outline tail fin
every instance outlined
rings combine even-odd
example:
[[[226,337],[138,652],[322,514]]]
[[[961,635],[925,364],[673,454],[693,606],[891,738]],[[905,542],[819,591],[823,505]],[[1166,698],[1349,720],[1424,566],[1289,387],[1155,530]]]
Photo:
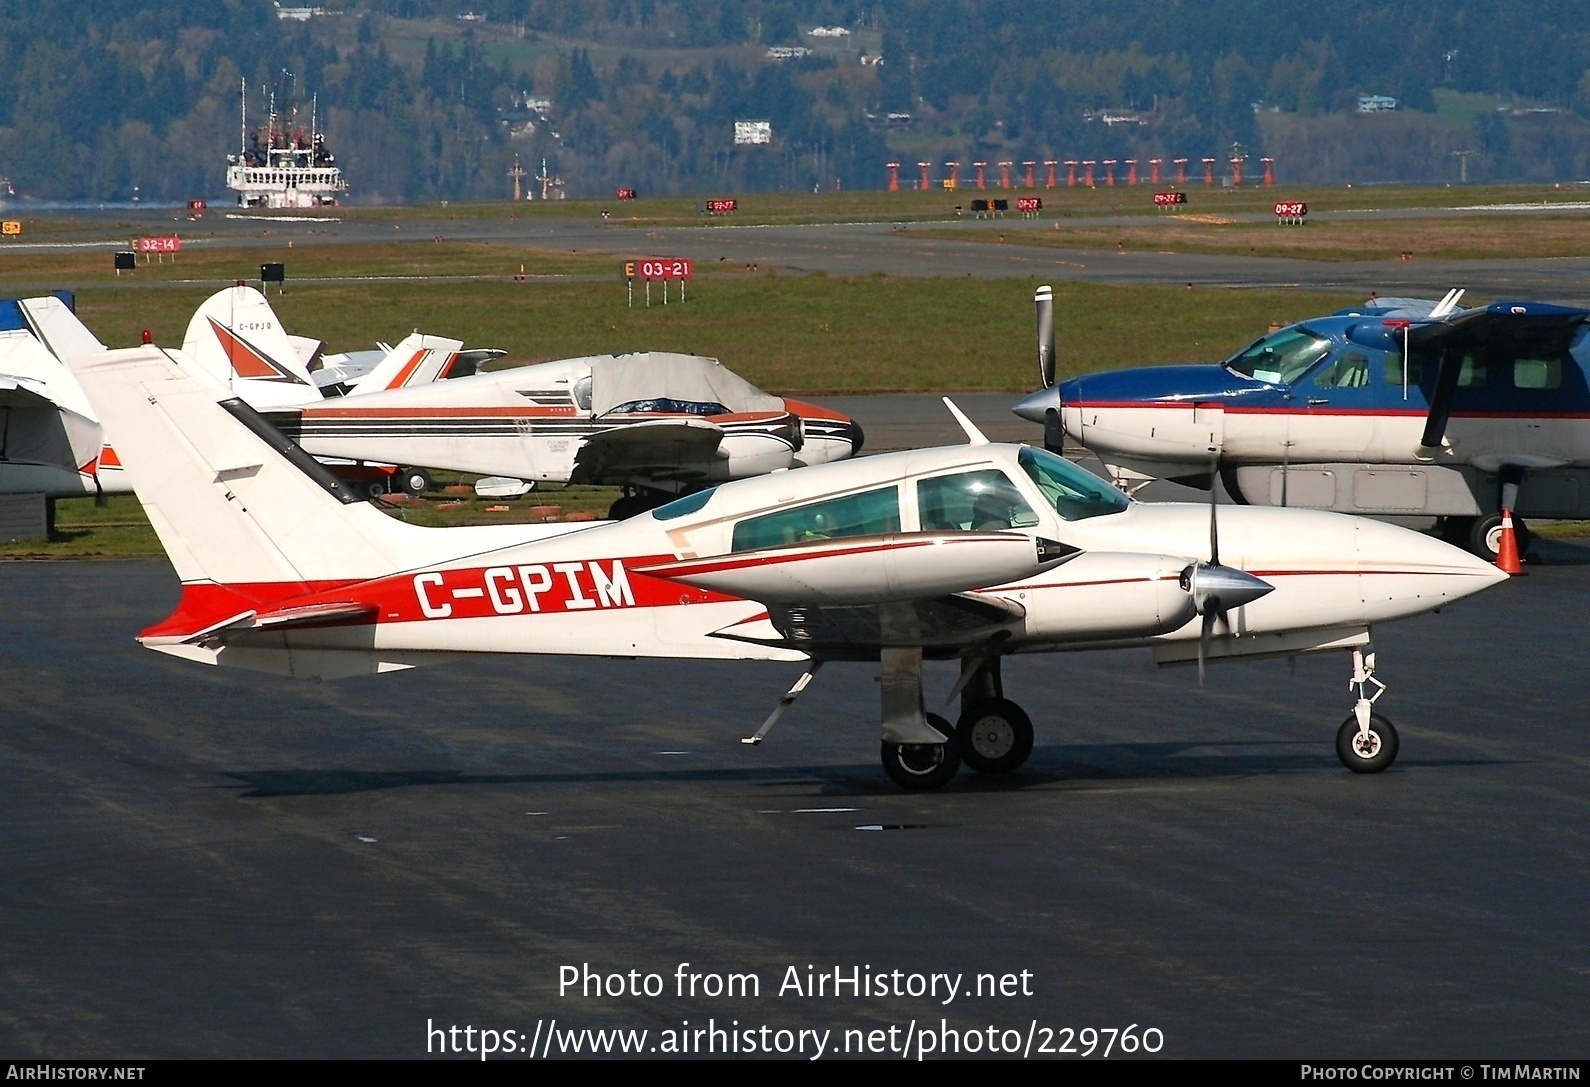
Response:
[[[463,345],[461,341],[414,332],[389,351],[385,359],[367,374],[353,383],[352,393],[356,395],[428,384],[444,379],[456,361]]]
[[[34,336],[58,359],[63,360],[71,356],[107,350],[105,346],[77,317],[70,305],[58,295],[18,300],[18,304]]]
[[[266,410],[317,402],[322,398],[295,346],[264,296],[249,286],[233,286],[216,293],[200,305],[188,326],[182,352],[255,408]]]
[[[393,520],[357,497],[227,390],[216,387],[194,363],[180,354],[147,346],[73,357],[67,362],[115,443],[121,461],[182,582],[258,588],[278,597],[289,587],[364,579],[398,571],[429,557],[419,539],[426,531]]]

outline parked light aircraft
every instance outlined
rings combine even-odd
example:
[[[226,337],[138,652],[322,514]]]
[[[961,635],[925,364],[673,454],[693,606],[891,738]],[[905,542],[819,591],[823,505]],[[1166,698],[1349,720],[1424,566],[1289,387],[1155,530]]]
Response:
[[[65,354],[84,354],[105,349],[71,313],[71,294],[64,292],[55,296],[16,300],[0,300],[0,494],[42,493],[51,499],[131,491],[131,485],[105,441],[96,416],[74,379],[58,359]]]
[[[1206,482],[1213,455],[1227,490],[1237,501],[1379,515],[1433,515],[1442,518],[1447,538],[1493,560],[1499,547],[1503,507],[1523,517],[1590,518],[1590,335],[1585,331],[1590,312],[1534,302],[1505,302],[1459,311],[1456,290],[1440,302],[1382,299],[1362,308],[1300,322],[1268,334],[1219,365],[1147,367],[1086,375],[1054,384],[1052,315],[1043,336],[1048,288],[1039,288],[1040,357],[1044,388],[1015,405],[1016,414],[1046,425],[1046,443],[1055,448],[1067,436],[1098,455],[1126,486],[1154,477]],[[1527,531],[1516,515],[1521,550],[1527,550]]]
[[[353,383],[345,397],[326,399],[301,360],[305,346],[293,344],[263,295],[240,285],[220,292],[202,306],[188,328],[184,350],[316,457],[400,465],[404,489],[416,494],[430,484],[427,467],[527,481],[611,485],[627,489],[613,513],[626,516],[711,483],[849,457],[862,446],[861,427],[838,412],[764,393],[710,358],[662,352],[583,357],[459,377],[460,341],[414,334]]]
[[[1031,720],[1003,691],[1000,662],[1004,654],[1145,645],[1161,663],[1351,651],[1357,701],[1338,733],[1338,755],[1355,772],[1381,771],[1397,756],[1397,732],[1372,706],[1383,692],[1370,642],[1371,627],[1466,597],[1504,578],[1495,568],[1440,541],[1395,526],[1311,510],[1226,507],[1217,523],[1196,505],[1140,505],[1095,476],[1044,450],[990,443],[956,410],[969,444],[868,457],[726,483],[617,523],[430,529],[397,521],[357,495],[181,353],[146,347],[76,356],[69,364],[110,431],[183,587],[176,611],[139,635],[144,646],[187,660],[323,679],[386,672],[467,652],[754,660],[804,664],[804,673],[753,737],[757,743],[826,661],[880,661],[883,765],[903,787],[942,786],[962,761],[989,773],[1016,769],[1032,750]],[[957,727],[923,709],[923,658],[959,660]]]

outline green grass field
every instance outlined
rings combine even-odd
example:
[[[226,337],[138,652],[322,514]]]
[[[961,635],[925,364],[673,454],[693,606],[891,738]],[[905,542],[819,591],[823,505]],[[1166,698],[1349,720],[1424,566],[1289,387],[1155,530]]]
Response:
[[[394,342],[413,328],[464,338],[470,345],[506,347],[513,363],[652,349],[708,354],[771,392],[808,395],[839,392],[1021,390],[1033,383],[1032,280],[994,281],[746,275],[699,280],[684,304],[627,307],[622,281],[561,283],[373,283],[293,286],[271,300],[289,331],[325,339],[330,350],[367,348],[379,340]],[[1230,354],[1277,321],[1288,322],[1362,301],[1355,296],[1286,291],[1189,290],[1170,286],[1064,283],[1056,287],[1060,372],[1065,375],[1153,362],[1211,360]],[[85,289],[77,299],[81,318],[110,346],[134,346],[145,328],[161,343],[179,345],[193,310],[211,293],[210,288]]]
[[[1128,226],[1070,225],[1057,219],[1052,230],[1007,230],[996,221],[973,230],[921,229],[912,232],[963,241],[974,240],[1033,246],[1280,257],[1328,261],[1414,259],[1539,258],[1576,257],[1590,253],[1590,212],[1579,210],[1559,213],[1533,212],[1452,218],[1414,218],[1359,220],[1315,220],[1301,226],[1233,221],[1217,214],[1168,216]]]

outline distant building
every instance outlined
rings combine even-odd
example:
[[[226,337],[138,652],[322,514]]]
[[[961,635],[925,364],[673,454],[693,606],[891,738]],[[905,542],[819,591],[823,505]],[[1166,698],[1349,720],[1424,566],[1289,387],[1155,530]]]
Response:
[[[765,54],[766,58],[779,60],[796,59],[812,55],[813,51],[809,47],[799,46],[773,46],[768,48]]]
[[[277,2],[275,6],[278,19],[286,21],[293,21],[306,22],[313,16],[327,14],[322,8],[304,6],[286,7]]]
[[[1136,110],[1106,109],[1097,111],[1084,111],[1083,118],[1085,122],[1101,122],[1108,126],[1123,124],[1148,125],[1151,121],[1151,115]]]
[[[850,31],[846,28],[841,26],[825,27],[818,26],[808,31],[808,35],[815,38],[827,38],[836,39],[850,36]]]
[[[901,128],[908,127],[914,123],[915,117],[910,112],[890,112],[885,114],[866,113],[864,116],[869,123],[875,126],[887,128]]]
[[[1357,112],[1364,113],[1387,112],[1396,110],[1398,103],[1397,99],[1393,97],[1380,95],[1360,95],[1357,100]]]
[[[772,140],[772,129],[770,120],[735,120],[734,125],[734,145],[769,145]]]

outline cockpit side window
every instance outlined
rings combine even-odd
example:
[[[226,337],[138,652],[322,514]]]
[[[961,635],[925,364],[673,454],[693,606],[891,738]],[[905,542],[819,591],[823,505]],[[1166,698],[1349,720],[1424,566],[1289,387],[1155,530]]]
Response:
[[[1115,487],[1089,472],[1045,450],[1025,446],[1018,455],[1018,463],[1064,520],[1073,521],[1120,512],[1129,507],[1131,501]]]
[[[592,377],[588,374],[575,381],[572,390],[573,398],[579,410],[590,411],[592,406]]]
[[[1036,526],[1039,519],[1013,482],[1002,471],[988,469],[918,480],[917,491],[921,530],[943,530],[997,531]]]
[[[680,400],[671,398],[655,398],[632,401],[616,406],[607,414],[686,414],[706,417],[731,414],[725,405],[715,402],[704,402]]]
[[[1292,384],[1327,355],[1330,349],[1330,341],[1298,327],[1282,330],[1265,337],[1226,362],[1227,368],[1240,375],[1275,384]]]
[[[1324,366],[1314,377],[1313,384],[1321,387],[1344,388],[1361,388],[1370,384],[1370,364],[1368,356],[1364,352],[1348,351],[1332,362]]]
[[[735,552],[773,548],[817,540],[898,532],[900,528],[899,488],[891,487],[825,500],[740,521],[733,529],[731,550]]]

